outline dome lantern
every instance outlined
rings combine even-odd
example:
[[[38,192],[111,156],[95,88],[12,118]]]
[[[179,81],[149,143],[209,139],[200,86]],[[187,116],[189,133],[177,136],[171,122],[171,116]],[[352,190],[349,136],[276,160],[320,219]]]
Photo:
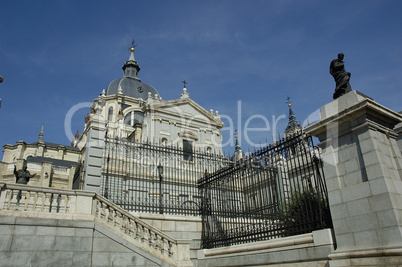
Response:
[[[106,95],[112,95],[122,93],[123,95],[135,98],[141,98],[146,101],[149,92],[152,96],[156,94],[160,95],[156,89],[150,85],[141,81],[138,77],[138,73],[140,70],[138,63],[135,59],[134,54],[135,48],[134,41],[130,49],[131,53],[129,59],[124,64],[122,68],[124,71],[123,77],[113,80],[109,85],[106,91]]]

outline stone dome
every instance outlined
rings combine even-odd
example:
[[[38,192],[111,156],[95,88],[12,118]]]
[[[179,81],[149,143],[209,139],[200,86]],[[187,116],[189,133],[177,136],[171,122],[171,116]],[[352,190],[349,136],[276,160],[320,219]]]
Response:
[[[117,79],[116,79],[111,82],[108,87],[106,93],[108,95],[118,94],[118,89],[121,88],[122,90],[123,95],[129,96],[135,98],[141,98],[145,100],[146,100],[149,91],[153,97],[156,94],[160,95],[159,94],[155,88],[148,84],[142,82],[138,79],[134,79],[130,77],[125,77]]]
[[[145,101],[148,96],[148,93],[151,93],[152,96],[159,94],[155,88],[148,84],[141,81],[138,77],[138,73],[140,70],[140,68],[134,57],[134,46],[131,49],[131,54],[128,61],[124,63],[123,67],[124,73],[123,77],[113,80],[109,85],[106,92],[106,95],[113,95],[118,93],[120,88],[123,95],[129,96],[135,98],[141,98]]]

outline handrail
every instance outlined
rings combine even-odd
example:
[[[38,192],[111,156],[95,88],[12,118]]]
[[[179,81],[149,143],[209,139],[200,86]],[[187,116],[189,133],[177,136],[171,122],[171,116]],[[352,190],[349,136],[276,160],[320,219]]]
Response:
[[[130,241],[134,243],[141,248],[176,266],[189,263],[189,254],[183,256],[183,247],[189,247],[188,243],[174,239],[108,200],[95,192],[38,187],[19,184],[7,184],[0,181],[0,216],[4,215],[38,217],[61,219],[72,219],[92,220],[113,231],[117,231]]]
[[[106,222],[109,224],[113,225],[114,228],[138,241],[146,245],[147,243],[152,248],[158,251],[162,254],[170,258],[176,252],[177,242],[176,240],[150,225],[108,200],[102,196],[96,194],[94,198],[95,202],[95,217],[102,222]]]

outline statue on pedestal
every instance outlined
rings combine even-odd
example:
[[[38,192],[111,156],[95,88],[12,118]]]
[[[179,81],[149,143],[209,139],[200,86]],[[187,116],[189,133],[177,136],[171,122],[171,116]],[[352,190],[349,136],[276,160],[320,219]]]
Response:
[[[343,53],[339,53],[338,55],[338,59],[335,59],[331,62],[330,67],[330,73],[334,78],[336,85],[335,91],[333,95],[333,99],[340,97],[340,96],[349,92],[352,90],[350,85],[349,82],[351,75],[351,73],[345,71],[343,59],[344,58],[344,54]]]

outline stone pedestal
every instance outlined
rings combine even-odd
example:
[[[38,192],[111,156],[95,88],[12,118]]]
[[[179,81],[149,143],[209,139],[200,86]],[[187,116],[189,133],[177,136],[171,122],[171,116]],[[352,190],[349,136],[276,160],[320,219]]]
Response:
[[[103,152],[105,144],[105,138],[106,122],[102,115],[96,114],[91,114],[90,118],[87,125],[87,136],[85,148],[84,169],[83,190],[92,191],[96,192],[100,194],[101,183],[102,177],[102,170]]]
[[[397,139],[397,143],[399,147],[399,148],[402,152],[402,122],[400,123],[399,124],[395,126],[394,130],[398,136]],[[399,113],[402,114],[402,112]]]
[[[331,254],[330,266],[366,266],[374,264],[376,266],[390,266],[402,264],[402,159],[401,152],[396,142],[397,135],[393,130],[395,125],[402,121],[401,115],[377,103],[368,97],[356,91],[351,91],[326,105],[321,108],[320,121],[307,127],[306,132],[319,138],[320,142],[318,146],[322,148],[322,158],[324,162],[324,173],[328,189],[330,206],[337,246],[335,253]]]

